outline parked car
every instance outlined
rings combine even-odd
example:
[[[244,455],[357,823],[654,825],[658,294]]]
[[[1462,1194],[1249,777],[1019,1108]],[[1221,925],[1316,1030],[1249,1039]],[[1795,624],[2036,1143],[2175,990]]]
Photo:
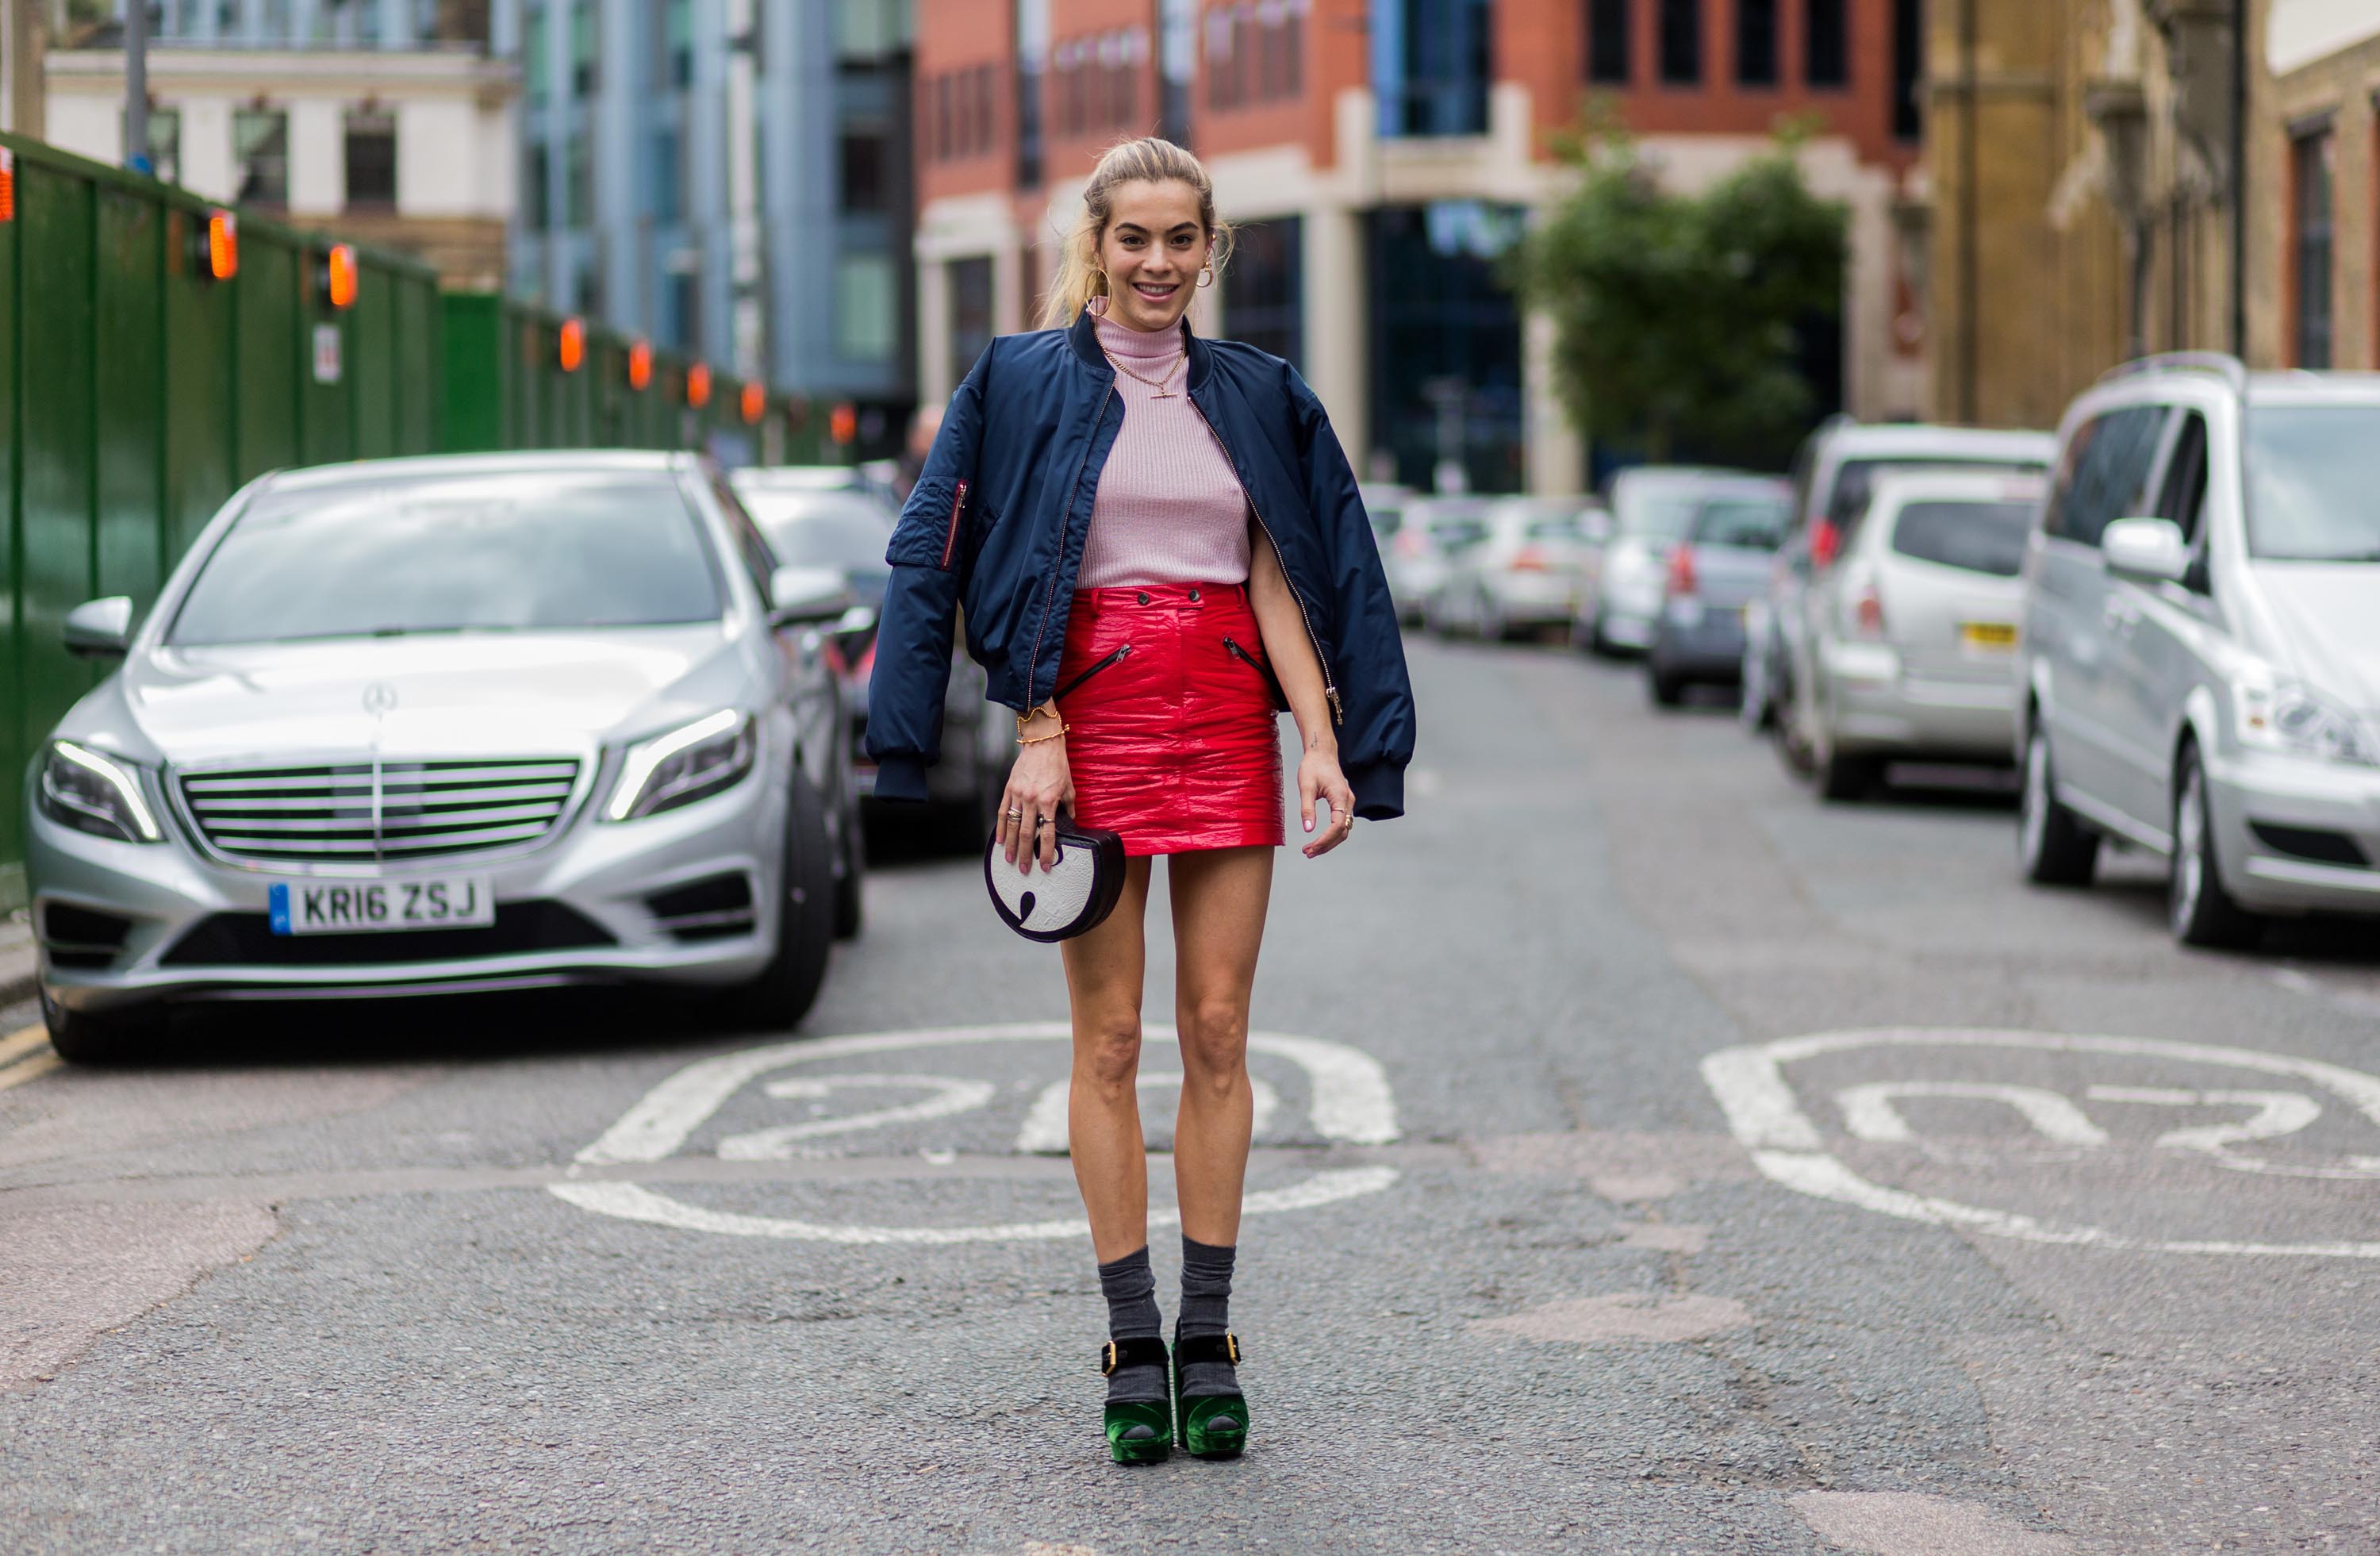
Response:
[[[1646,660],[1647,688],[1655,703],[1665,707],[1681,705],[1688,687],[1697,684],[1736,686],[1743,661],[1744,607],[1766,589],[1770,563],[1791,514],[1791,490],[1784,481],[1756,480],[1715,486],[1704,498],[1681,543],[1670,550],[1666,567],[1663,602]]]
[[[1612,480],[1608,495],[1610,528],[1608,539],[1590,554],[1572,631],[1574,640],[1599,654],[1641,653],[1650,647],[1662,605],[1669,552],[1684,535],[1709,490],[1717,483],[1743,480],[1746,472],[1681,466],[1645,466],[1622,471]]]
[[[792,563],[835,568],[846,578],[856,604],[827,633],[826,654],[842,679],[856,782],[862,796],[872,794],[876,768],[863,748],[878,617],[891,572],[886,555],[898,511],[875,487],[832,481],[840,467],[746,468],[733,473],[732,482],[781,558]],[[952,845],[977,847],[991,833],[1014,755],[1011,717],[988,700],[987,677],[954,636],[944,716],[943,759],[929,770],[929,790]],[[909,807],[892,812],[905,820]]]
[[[2320,910],[2380,913],[2380,377],[2324,373],[2249,374],[2232,359],[2194,355],[2151,359],[2117,371],[2076,401],[2061,426],[2057,474],[2027,560],[2023,649],[2022,859],[2032,881],[2080,884],[2092,879],[2102,839],[2113,838],[2171,859],[2168,918],[2175,937],[2192,946],[2249,943],[2265,916]]]
[[[237,492],[200,535],[141,625],[123,596],[83,604],[65,623],[70,651],[123,663],[52,729],[36,757],[29,798],[27,871],[41,955],[42,1003],[55,1047],[68,1060],[102,1059],[156,1036],[171,1003],[192,999],[393,996],[613,980],[715,991],[733,1020],[783,1029],[801,1018],[819,991],[837,923],[856,930],[861,883],[839,686],[804,638],[851,603],[840,574],[784,566],[707,463],[684,455],[574,452],[374,461],[266,475]]]
[[[1808,733],[1796,713],[1803,705],[1795,690],[1810,668],[1810,631],[1805,595],[1811,581],[1834,563],[1847,520],[1864,507],[1876,480],[1892,471],[1924,468],[2045,471],[2055,451],[2051,434],[1910,424],[1867,425],[1840,417],[1806,439],[1794,462],[1795,516],[1771,571],[1769,590],[1762,607],[1747,613],[1747,640],[1742,710],[1748,726],[1770,729],[1789,767],[1804,771],[1809,761]]]
[[[1447,549],[1444,572],[1425,603],[1426,620],[1433,632],[1467,634],[1498,642],[1520,632],[1567,626],[1575,613],[1590,541],[1584,523],[1585,499],[1509,497],[1490,500],[1482,510],[1477,531],[1468,529]]]
[[[1486,500],[1469,496],[1430,496],[1415,498],[1404,505],[1397,530],[1383,555],[1384,568],[1401,620],[1409,625],[1422,622],[1428,599],[1446,575],[1449,551],[1485,534]]]
[[[1811,673],[1799,684],[1814,774],[1824,798],[1852,800],[1872,790],[1891,760],[1918,759],[2006,763],[2013,759],[2017,682],[2014,672],[2022,603],[2020,566],[2045,487],[2037,476],[1913,470],[1878,478],[1865,506],[1847,518],[1837,561],[1808,586]]]

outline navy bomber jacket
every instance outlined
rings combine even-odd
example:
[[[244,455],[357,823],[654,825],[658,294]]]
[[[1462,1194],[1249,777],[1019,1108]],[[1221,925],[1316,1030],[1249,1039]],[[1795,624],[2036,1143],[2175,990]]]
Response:
[[[1055,690],[1075,581],[1103,465],[1121,428],[1124,406],[1087,311],[1071,328],[997,338],[955,393],[886,554],[892,570],[879,626],[865,747],[879,765],[875,794],[892,800],[926,799],[925,768],[938,759],[953,633],[963,618],[969,654],[987,670],[990,698],[1020,712],[1047,700]],[[1398,622],[1355,479],[1318,398],[1286,362],[1242,344],[1198,339],[1184,322],[1189,397],[1221,443],[1299,601],[1324,669],[1342,764],[1361,818],[1388,820],[1402,813],[1402,774],[1415,748],[1415,716]]]

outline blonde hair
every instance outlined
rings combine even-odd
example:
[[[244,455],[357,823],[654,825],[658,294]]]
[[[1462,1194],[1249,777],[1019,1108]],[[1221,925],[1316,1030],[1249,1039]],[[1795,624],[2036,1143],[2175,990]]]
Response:
[[[1062,241],[1058,271],[1044,299],[1040,323],[1043,328],[1069,327],[1092,298],[1108,295],[1108,280],[1099,261],[1099,248],[1111,217],[1115,190],[1126,183],[1178,181],[1189,185],[1198,197],[1199,219],[1212,244],[1208,263],[1219,275],[1232,252],[1232,228],[1217,219],[1212,181],[1204,165],[1190,152],[1171,141],[1152,137],[1123,141],[1103,153],[1084,190],[1084,211]]]

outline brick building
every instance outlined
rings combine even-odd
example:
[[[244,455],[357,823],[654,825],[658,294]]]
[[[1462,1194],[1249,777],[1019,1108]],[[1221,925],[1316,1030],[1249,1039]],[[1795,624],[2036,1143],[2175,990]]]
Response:
[[[1213,170],[1223,214],[1243,228],[1240,254],[1195,322],[1291,357],[1323,396],[1359,467],[1418,483],[1439,459],[1442,429],[1460,425],[1469,478],[1479,489],[1577,490],[1586,467],[1541,369],[1543,342],[1497,280],[1497,259],[1565,181],[1548,149],[1591,92],[1605,94],[1681,188],[1708,182],[1759,150],[1788,115],[1815,124],[1803,157],[1815,188],[1852,205],[1854,257],[1840,342],[1824,341],[1812,358],[1854,411],[1875,417],[1913,413],[1925,385],[1906,193],[1918,159],[1916,0],[917,0],[919,390],[929,403],[947,394],[992,334],[1032,327],[1060,236],[1079,209],[1081,183],[1102,148],[1134,133],[1163,132],[1192,145]]]

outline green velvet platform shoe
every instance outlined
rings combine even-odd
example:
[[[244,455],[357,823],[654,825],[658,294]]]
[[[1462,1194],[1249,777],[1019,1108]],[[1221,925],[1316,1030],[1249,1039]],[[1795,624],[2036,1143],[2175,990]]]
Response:
[[[1172,1405],[1167,1401],[1149,1402],[1107,1403],[1104,1407],[1104,1429],[1111,1458],[1118,1464],[1160,1463],[1170,1456],[1174,1438]],[[1145,1337],[1109,1342],[1101,1350],[1100,1372],[1109,1377],[1124,1367],[1153,1365],[1162,1368],[1168,1364],[1168,1350],[1160,1339]]]
[[[1184,1337],[1177,1336],[1172,1355],[1174,1400],[1184,1447],[1194,1457],[1214,1459],[1236,1457],[1244,1451],[1250,1418],[1245,1400],[1241,1393],[1184,1398],[1181,1392],[1185,1366],[1204,1362],[1227,1362],[1237,1367],[1243,1354],[1234,1335],[1228,1334]]]

